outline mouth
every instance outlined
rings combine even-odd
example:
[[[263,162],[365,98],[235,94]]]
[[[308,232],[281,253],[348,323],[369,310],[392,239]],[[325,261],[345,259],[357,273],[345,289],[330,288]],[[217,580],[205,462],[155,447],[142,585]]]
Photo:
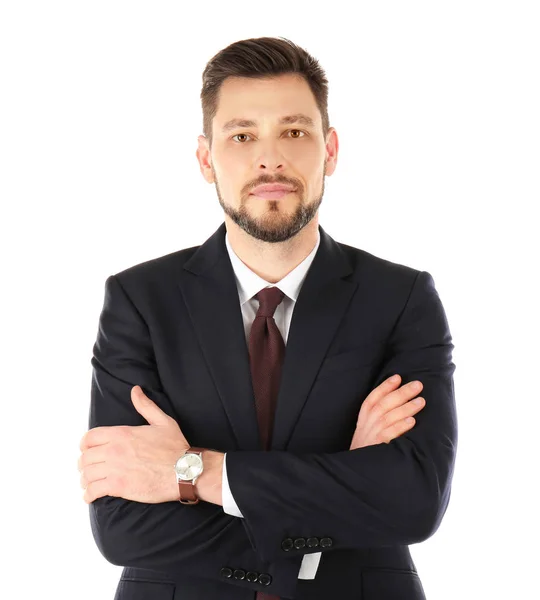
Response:
[[[269,199],[276,200],[281,198],[287,195],[292,194],[296,192],[296,190],[277,190],[273,191],[262,191],[255,194],[250,194],[263,199]]]

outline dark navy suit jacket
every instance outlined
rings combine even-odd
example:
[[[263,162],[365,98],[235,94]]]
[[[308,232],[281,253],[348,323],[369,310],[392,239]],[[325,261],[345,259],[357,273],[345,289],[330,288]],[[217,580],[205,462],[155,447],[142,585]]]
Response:
[[[453,382],[452,341],[445,313],[431,275],[335,241],[319,226],[321,243],[301,289],[291,321],[276,412],[271,450],[263,452],[258,430],[245,335],[234,274],[225,245],[225,222],[205,243],[138,264],[106,278],[104,302],[93,352],[89,427],[148,424],[131,403],[130,389],[136,384],[168,414],[176,419],[190,444],[226,452],[230,488],[245,519],[225,514],[221,506],[205,502],[189,507],[176,501],[150,505],[105,495],[89,505],[92,532],[99,550],[111,564],[124,566],[115,600],[218,600],[254,600],[256,590],[293,599],[420,600],[426,597],[408,546],[426,540],[437,531],[449,503],[457,444],[457,424]],[[348,451],[362,402],[374,388],[393,373],[400,373],[403,384],[419,378],[427,404],[416,416],[416,426],[393,441]],[[315,580],[297,579],[304,553],[323,552]]]

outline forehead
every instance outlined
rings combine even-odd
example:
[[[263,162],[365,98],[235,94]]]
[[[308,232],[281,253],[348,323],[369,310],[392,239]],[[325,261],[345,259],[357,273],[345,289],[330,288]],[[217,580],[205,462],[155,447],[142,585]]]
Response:
[[[319,110],[312,92],[304,78],[290,74],[269,78],[260,78],[254,79],[243,77],[229,77],[223,83],[220,89],[218,107],[214,120],[214,127],[217,132],[221,132],[224,126],[229,125],[229,131],[235,121],[241,125],[249,121],[259,123],[263,120],[278,123],[294,122],[283,118],[298,115],[304,116],[311,120],[314,127],[320,126],[322,122]],[[301,125],[310,126],[309,120],[305,120]]]

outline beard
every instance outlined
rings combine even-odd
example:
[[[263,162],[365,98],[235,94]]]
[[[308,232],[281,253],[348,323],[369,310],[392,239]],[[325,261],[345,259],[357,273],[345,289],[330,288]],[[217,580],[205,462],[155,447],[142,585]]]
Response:
[[[245,201],[242,201],[241,207],[237,209],[225,203],[221,194],[217,178],[214,171],[217,196],[222,209],[231,219],[236,224],[249,235],[258,240],[271,243],[283,242],[293,237],[307,225],[317,213],[324,195],[325,177],[323,179],[320,192],[312,203],[308,203],[302,195],[302,186],[297,187],[296,195],[300,195],[300,201],[293,213],[289,214],[283,211],[279,200],[257,200],[268,204],[268,210],[264,215],[257,217],[251,215]],[[326,160],[324,172],[326,169]]]

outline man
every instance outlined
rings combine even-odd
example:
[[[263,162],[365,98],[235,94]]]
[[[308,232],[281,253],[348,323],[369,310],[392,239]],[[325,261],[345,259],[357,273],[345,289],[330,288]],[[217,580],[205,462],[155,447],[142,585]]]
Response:
[[[416,600],[426,597],[407,545],[428,539],[437,529],[448,506],[457,444],[451,334],[431,274],[385,260],[332,239],[317,222],[326,177],[335,171],[338,154],[337,132],[328,125],[326,77],[306,51],[279,37],[238,41],[214,56],[203,73],[203,131],[196,154],[205,181],[214,183],[226,220],[204,244],[141,263],[109,277],[94,350],[89,429],[81,439],[79,467],[95,541],[107,561],[124,567],[115,599],[338,599]]]

